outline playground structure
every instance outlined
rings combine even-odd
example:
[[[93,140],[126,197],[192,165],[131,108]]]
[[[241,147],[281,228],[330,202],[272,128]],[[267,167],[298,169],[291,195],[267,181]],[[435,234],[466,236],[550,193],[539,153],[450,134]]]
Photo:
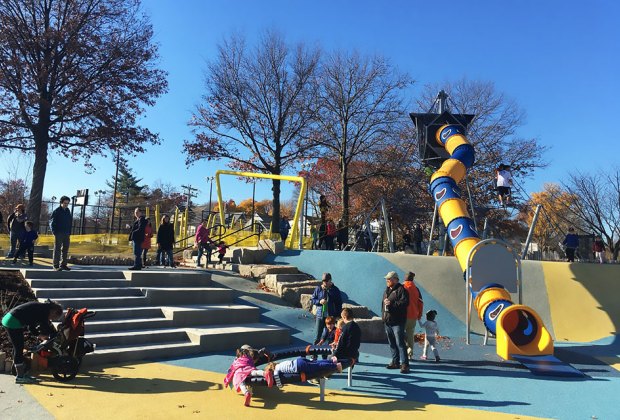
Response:
[[[468,214],[466,204],[460,197],[460,190],[458,186],[474,163],[474,149],[465,136],[463,126],[455,124],[445,124],[436,131],[435,139],[450,155],[431,177],[429,189],[441,217],[446,227],[456,257],[465,275],[468,297],[467,301],[468,337],[469,339],[469,313],[472,303],[487,331],[496,337],[496,353],[505,360],[515,359],[520,361],[537,373],[552,374],[575,375],[581,373],[551,357],[554,351],[553,340],[538,314],[531,308],[521,304],[520,281],[520,259],[509,247],[499,241],[489,240],[481,241],[476,231],[475,225]],[[510,291],[504,286],[501,279],[506,277],[512,278],[513,287]],[[519,293],[519,304],[514,304],[511,298],[511,291]],[[494,282],[486,283],[491,276],[499,279]],[[560,367],[556,369],[550,361]]]
[[[297,237],[299,243],[299,248],[303,247],[302,241],[303,239],[299,228],[300,224],[299,222],[302,215],[303,203],[303,199],[306,193],[307,185],[305,178],[296,176],[292,176],[268,174],[222,170],[217,170],[215,175],[220,221],[221,226],[225,226],[224,207],[222,197],[222,192],[220,180],[220,175],[230,175],[245,178],[257,178],[295,182],[299,182],[301,186],[289,237],[287,238],[289,248],[293,248]]]

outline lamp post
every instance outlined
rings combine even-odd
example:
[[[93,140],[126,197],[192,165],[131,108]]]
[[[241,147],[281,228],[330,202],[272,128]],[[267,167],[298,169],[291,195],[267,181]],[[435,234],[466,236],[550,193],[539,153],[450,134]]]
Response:
[[[303,228],[303,236],[307,236],[307,223],[308,213],[309,193],[310,187],[308,177],[306,177],[306,187],[305,206]],[[301,164],[302,170],[303,170],[309,173],[312,168],[313,168],[314,164],[309,162],[304,162]]]
[[[101,197],[107,192],[103,190],[98,190],[93,193],[98,197],[96,216],[95,219],[95,233],[99,233],[99,215],[101,203]]]
[[[205,177],[205,180],[209,182],[210,182],[210,186],[209,203],[209,217],[210,217],[212,209],[212,191],[213,181],[215,180],[215,176],[207,176],[209,177]]]

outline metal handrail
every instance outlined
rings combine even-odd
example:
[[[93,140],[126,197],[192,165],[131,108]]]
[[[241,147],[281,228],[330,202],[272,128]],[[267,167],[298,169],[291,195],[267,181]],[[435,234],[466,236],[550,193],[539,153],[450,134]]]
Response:
[[[214,226],[209,229],[212,230],[218,227],[219,233],[213,237],[218,239],[211,241],[213,242],[219,242],[225,238],[240,232],[250,229],[253,231],[248,235],[231,244],[227,244],[229,247],[237,244],[254,236],[258,236],[259,241],[264,229],[262,225],[258,222],[254,222],[248,226],[226,233],[226,227],[220,224]],[[193,248],[193,244],[188,246],[180,248],[173,252],[173,254],[177,254],[191,248]],[[181,243],[195,236],[196,235],[192,235],[174,242],[174,244]]]

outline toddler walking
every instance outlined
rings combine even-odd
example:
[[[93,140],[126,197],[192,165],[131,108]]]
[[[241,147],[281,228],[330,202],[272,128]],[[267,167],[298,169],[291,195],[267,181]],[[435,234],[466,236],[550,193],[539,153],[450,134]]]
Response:
[[[32,221],[25,221],[25,230],[19,239],[19,246],[18,251],[15,253],[12,264],[16,264],[18,258],[23,258],[27,252],[29,266],[33,266],[33,256],[35,243],[38,238],[38,233],[33,229],[34,225]]]
[[[251,399],[252,395],[251,390],[245,383],[246,377],[259,377],[264,376],[269,387],[273,387],[273,375],[267,371],[259,370],[255,367],[255,363],[260,354],[247,344],[236,350],[236,357],[229,369],[223,383],[227,387],[232,383],[233,389],[244,394],[244,406],[250,406]]]
[[[439,333],[438,325],[435,320],[438,311],[433,310],[429,310],[426,314],[426,320],[423,324],[420,319],[418,321],[420,325],[425,331],[425,338],[422,357],[421,355],[421,360],[427,360],[427,349],[429,345],[435,356],[435,361],[439,363],[440,359],[439,354],[436,346],[437,344],[436,340]]]

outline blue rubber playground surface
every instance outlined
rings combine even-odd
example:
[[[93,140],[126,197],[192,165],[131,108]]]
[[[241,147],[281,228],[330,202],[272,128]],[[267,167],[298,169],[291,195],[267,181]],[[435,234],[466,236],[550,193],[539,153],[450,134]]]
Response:
[[[617,397],[620,393],[620,342],[616,333],[617,307],[611,303],[617,295],[615,271],[608,268],[598,278],[589,271],[584,273],[595,285],[591,287],[579,280],[581,274],[556,286],[552,283],[567,267],[526,267],[531,279],[525,296],[538,311],[556,336],[555,357],[585,373],[581,378],[537,376],[516,361],[504,361],[496,354],[493,339],[484,347],[480,328],[474,328],[471,345],[465,345],[462,279],[457,276],[452,285],[447,283],[448,274],[432,277],[434,273],[448,273],[452,268],[442,268],[441,259],[432,260],[433,264],[414,258],[416,280],[422,291],[426,308],[437,309],[442,339],[439,343],[440,363],[419,360],[421,346],[416,346],[410,375],[384,368],[390,361],[388,343],[362,343],[360,359],[354,369],[352,387],[347,387],[346,374],[335,374],[327,382],[324,402],[319,401],[319,387],[310,384],[286,385],[283,389],[256,387],[251,407],[244,407],[242,397],[221,384],[234,356],[234,349],[190,357],[100,367],[81,374],[69,384],[60,384],[44,374],[42,384],[23,386],[28,394],[12,401],[0,393],[0,406],[11,406],[2,412],[2,418],[146,418],[150,419],[169,418],[338,418],[354,416],[361,419],[388,415],[393,418],[404,418],[413,415],[431,418],[494,418],[619,419],[620,413]],[[378,307],[386,271],[408,271],[408,260],[363,253],[350,253],[347,262],[341,256],[323,252],[303,254],[292,252],[273,259],[274,263],[295,265],[316,277],[329,266],[336,284],[350,301],[365,305],[374,311]],[[224,272],[213,272],[214,282],[237,290],[237,302],[260,307],[262,322],[285,326],[291,330],[291,347],[306,346],[313,338],[314,320],[309,312],[288,306],[280,299],[259,289],[255,282]],[[17,386],[4,380],[0,385],[10,390]],[[37,408],[34,412],[26,410],[28,400]],[[584,303],[576,311],[573,299]],[[583,337],[596,337],[587,342]]]

